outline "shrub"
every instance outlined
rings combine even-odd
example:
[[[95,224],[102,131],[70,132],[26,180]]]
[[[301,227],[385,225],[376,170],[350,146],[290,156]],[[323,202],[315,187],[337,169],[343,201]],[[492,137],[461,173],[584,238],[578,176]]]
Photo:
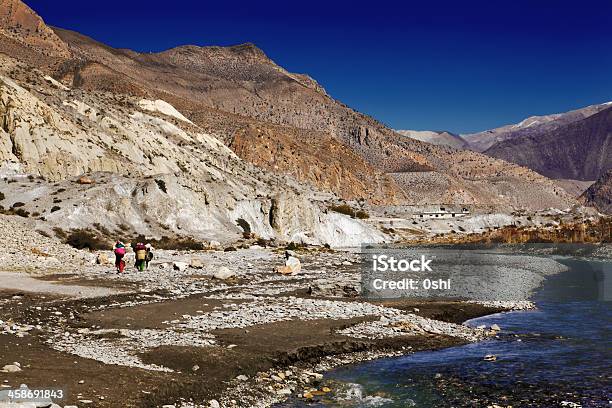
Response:
[[[0,192],[0,200],[4,200],[5,198],[5,197],[4,193]]]
[[[25,218],[29,217],[30,213],[27,211],[21,208],[17,208],[19,209],[13,210],[14,214]]]
[[[102,234],[108,237],[109,237],[113,234],[107,228],[102,225],[98,223],[94,223],[93,226],[94,228]]]
[[[340,205],[333,205],[329,207],[330,210],[346,215],[353,217],[355,212],[352,207],[346,204],[342,204]]]
[[[306,247],[306,245],[302,243],[291,242],[284,248],[287,250],[298,250],[298,249]]]
[[[64,240],[67,238],[67,235],[65,231],[59,227],[54,227],[52,230],[57,238],[63,241]]]
[[[26,205],[22,202],[15,202],[12,206],[12,208],[24,207],[22,206]]]
[[[358,210],[355,215],[356,215],[357,218],[362,219],[367,219],[369,218],[369,214],[366,212],[362,210]]]
[[[67,236],[64,242],[65,243],[75,248],[79,249],[83,249],[87,248],[91,250],[99,250],[111,248],[112,244],[106,240],[97,236],[97,235],[88,230],[82,229],[71,231]]]
[[[57,206],[53,206],[50,211],[52,213],[57,211],[61,209],[61,207],[60,207],[56,205]]]
[[[51,235],[47,232],[43,230],[37,230],[36,232],[43,236],[47,238],[51,238]]]
[[[160,239],[148,239],[143,235],[139,235],[133,238],[129,241],[138,242],[149,243],[155,248],[159,249],[172,250],[204,250],[204,244],[191,238],[187,237],[172,237],[164,236]]]
[[[369,214],[363,210],[356,210],[350,206],[346,204],[342,204],[340,205],[333,205],[328,208],[331,210],[349,216],[353,218],[365,219],[369,218]]]

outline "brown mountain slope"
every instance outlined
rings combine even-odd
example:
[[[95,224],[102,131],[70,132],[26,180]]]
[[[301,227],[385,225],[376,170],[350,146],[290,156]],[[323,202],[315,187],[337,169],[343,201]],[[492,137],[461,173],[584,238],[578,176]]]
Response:
[[[594,180],[598,178],[606,171],[612,168],[612,106],[601,112],[538,136],[527,135],[503,141],[494,145],[484,152],[488,155],[519,164],[530,168],[548,177],[555,178],[585,180]]]
[[[33,49],[37,52],[47,56],[67,57],[70,55],[66,44],[57,36],[53,30],[49,28],[35,12],[25,4],[18,0],[0,0],[0,36],[8,38],[1,41],[6,45],[11,42],[6,39],[11,39],[24,46]],[[17,48],[14,44],[13,47]]]
[[[170,102],[197,125],[218,134],[244,158],[271,171],[294,174],[320,188],[330,189],[346,198],[365,198],[388,202],[429,203],[441,202],[512,207],[566,207],[574,201],[547,179],[525,169],[472,152],[461,152],[445,146],[436,146],[401,136],[374,119],[353,110],[332,98],[312,79],[304,75],[290,73],[277,65],[252,44],[229,47],[184,46],[158,53],[144,53],[114,49],[77,33],[60,29],[53,29],[68,47],[71,55],[59,64],[37,65],[73,88],[133,95]]]
[[[612,214],[612,170],[609,170],[580,196],[580,201],[589,206],[593,206],[603,213]]]

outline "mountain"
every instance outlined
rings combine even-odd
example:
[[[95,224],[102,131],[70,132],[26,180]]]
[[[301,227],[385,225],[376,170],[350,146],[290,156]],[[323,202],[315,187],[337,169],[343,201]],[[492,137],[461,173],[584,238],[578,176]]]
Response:
[[[612,170],[609,170],[604,174],[590,187],[580,196],[580,200],[586,205],[595,207],[602,213],[612,214]]]
[[[490,148],[497,143],[523,136],[532,136],[536,137],[541,134],[548,133],[564,126],[584,119],[612,106],[612,102],[609,102],[601,104],[593,105],[563,113],[540,116],[531,116],[516,124],[508,125],[498,128],[472,134],[462,135],[462,138],[467,142],[470,149],[480,152],[483,152]]]
[[[75,32],[45,26],[44,31],[52,30],[59,51],[52,53],[46,45],[39,49],[16,33],[13,37],[0,33],[0,51],[7,55],[5,76],[38,98],[43,98],[37,88],[41,74],[54,87],[50,97],[44,96],[43,101],[84,132],[100,126],[83,120],[83,112],[65,110],[68,105],[96,104],[98,113],[106,111],[104,104],[121,111],[124,119],[144,110],[143,106],[165,106],[160,101],[170,105],[190,122],[185,122],[173,116],[169,122],[185,131],[212,135],[227,146],[241,159],[255,165],[264,172],[295,180],[304,188],[330,193],[344,199],[364,199],[375,204],[416,204],[451,203],[500,208],[566,208],[576,201],[551,181],[527,169],[474,152],[434,145],[400,135],[369,116],[360,113],[335,100],[314,80],[306,75],[288,72],[266,56],[264,52],[252,44],[223,47],[182,46],[158,53],[143,53],[122,49],[115,49]],[[99,152],[93,157],[88,150],[82,154],[63,143],[46,146],[50,139],[40,138],[34,144],[39,151],[48,149],[56,155],[53,178],[66,178],[78,171],[118,170],[108,165],[114,143],[121,143],[121,135],[105,128],[101,151],[91,146],[81,148]],[[182,150],[176,150],[175,165],[159,166],[171,159],[155,159],[160,152],[151,153],[149,161],[156,164],[147,174],[156,171],[182,173],[193,158]],[[50,177],[46,162],[52,159],[41,154],[40,159],[27,162],[28,171]],[[89,157],[72,166],[61,162],[63,152],[76,157]],[[3,20],[4,32],[12,32],[14,19]],[[18,128],[9,128],[10,138],[15,139]],[[25,156],[13,155],[16,162],[23,164]],[[19,2],[15,0],[0,0],[3,6]],[[42,92],[50,93],[48,85]]]
[[[0,44],[2,49],[12,51],[11,53],[14,57],[31,54],[27,50],[43,55],[45,57],[70,57],[67,45],[58,37],[52,29],[48,27],[38,15],[24,3],[18,0],[2,0],[0,3]],[[25,48],[26,52],[20,53],[19,50]]]
[[[526,134],[502,141],[495,144],[485,151],[485,154],[518,164],[532,169],[545,176],[558,179],[595,180],[612,168],[612,106],[608,106],[597,113],[582,119],[536,135]]]
[[[459,149],[467,148],[468,143],[458,135],[447,131],[425,131],[403,130],[396,130],[400,135],[407,136],[417,140],[437,145],[444,145],[453,147]]]

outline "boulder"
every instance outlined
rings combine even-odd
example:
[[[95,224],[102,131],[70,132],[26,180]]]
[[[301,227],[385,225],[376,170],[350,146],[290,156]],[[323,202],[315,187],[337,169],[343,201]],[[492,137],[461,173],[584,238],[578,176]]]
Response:
[[[205,249],[216,250],[221,248],[221,243],[217,241],[212,240],[208,242],[204,242],[203,245]]]
[[[483,359],[486,361],[495,361],[497,360],[497,356],[496,355],[488,354],[489,355],[485,355]]]
[[[109,264],[110,262],[108,255],[105,253],[101,253],[97,255],[96,260],[96,264],[105,265],[105,264]]]
[[[224,266],[223,266],[218,269],[218,271],[214,273],[213,277],[216,279],[226,280],[227,279],[235,276],[235,273],[228,268]]]
[[[8,373],[17,372],[21,371],[21,369],[18,365],[14,364],[7,364],[2,368],[2,372]]]
[[[277,272],[282,274],[289,275],[294,275],[299,273],[301,269],[301,263],[298,258],[297,258],[293,256],[289,256],[286,261],[284,266],[282,267],[277,268]]]
[[[199,258],[192,258],[189,266],[192,268],[198,269],[202,269],[204,266],[202,260]]]
[[[77,179],[77,183],[80,184],[94,184],[95,182],[93,179],[87,176],[82,176]]]
[[[213,399],[209,401],[209,408],[220,408],[220,405],[218,401],[214,399]]]
[[[182,271],[186,270],[189,265],[185,262],[182,262],[176,261],[174,262],[173,263],[173,269],[175,270]]]

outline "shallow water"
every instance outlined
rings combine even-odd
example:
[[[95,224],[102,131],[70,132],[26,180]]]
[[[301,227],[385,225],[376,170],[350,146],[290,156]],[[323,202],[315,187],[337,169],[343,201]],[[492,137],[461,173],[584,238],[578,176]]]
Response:
[[[497,314],[468,321],[471,326],[498,324],[503,329],[498,339],[432,352],[420,352],[409,356],[378,360],[358,365],[343,367],[330,372],[327,377],[338,381],[339,390],[334,397],[316,405],[330,407],[359,407],[364,406],[397,407],[486,406],[490,404],[524,406],[553,407],[557,406],[612,407],[612,301],[612,264],[571,259],[558,260],[567,265],[570,271],[549,277],[534,298],[539,310]],[[484,361],[483,356],[493,354],[498,357],[495,362]]]

